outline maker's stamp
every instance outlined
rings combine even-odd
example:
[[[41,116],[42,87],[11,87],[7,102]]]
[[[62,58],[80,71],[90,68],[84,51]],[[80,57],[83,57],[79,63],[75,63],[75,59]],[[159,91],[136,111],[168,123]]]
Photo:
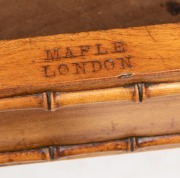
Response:
[[[128,54],[127,53],[125,45],[123,42],[112,42],[108,47],[102,44],[87,45],[87,44],[79,46],[73,47],[66,47],[64,48],[56,47],[53,49],[48,49],[44,50],[44,55],[45,53],[44,61],[48,63],[47,64],[43,66],[44,76],[44,77],[48,78],[49,77],[55,77],[59,75],[75,75],[93,73],[95,74],[102,71],[106,71],[106,72],[114,70],[119,70],[123,71],[125,69],[129,69],[133,67],[132,64],[132,57]]]

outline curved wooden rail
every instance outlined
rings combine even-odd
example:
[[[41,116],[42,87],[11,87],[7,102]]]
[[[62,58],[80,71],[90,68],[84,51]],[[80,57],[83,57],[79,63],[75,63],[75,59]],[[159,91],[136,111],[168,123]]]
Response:
[[[85,157],[90,156],[94,156],[114,154],[127,153],[132,152],[147,151],[157,149],[161,149],[179,147],[180,145],[180,134],[177,134],[173,135],[158,136],[150,137],[133,137],[120,140],[116,140],[104,142],[84,144],[78,145],[57,146],[53,146],[35,149],[27,150],[23,150],[8,152],[0,153],[0,165],[4,166],[7,165],[21,164],[38,162],[51,161],[66,159],[71,159]]]
[[[0,111],[3,111],[19,109],[43,109],[53,111],[59,108],[67,106],[72,106],[78,104],[82,104],[102,102],[127,100],[131,100],[137,102],[141,102],[148,98],[160,96],[176,95],[180,94],[180,81],[175,83],[169,83],[151,84],[147,84],[141,83],[128,86],[124,87],[92,90],[72,92],[46,92],[32,95],[15,97],[5,98],[0,99]]]

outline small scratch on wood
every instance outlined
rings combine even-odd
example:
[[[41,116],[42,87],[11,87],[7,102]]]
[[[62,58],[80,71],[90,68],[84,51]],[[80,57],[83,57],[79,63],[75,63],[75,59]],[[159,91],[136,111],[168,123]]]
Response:
[[[123,79],[130,78],[132,75],[132,73],[125,73],[127,74],[122,74],[119,76],[117,77]]]
[[[145,26],[146,30],[153,41],[156,42],[156,40],[154,38],[151,34],[147,27],[146,28]]]

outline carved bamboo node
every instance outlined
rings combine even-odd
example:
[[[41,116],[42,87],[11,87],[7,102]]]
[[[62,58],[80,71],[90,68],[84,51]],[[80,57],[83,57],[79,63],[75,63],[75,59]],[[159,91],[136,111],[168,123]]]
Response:
[[[67,106],[71,106],[79,104],[84,104],[101,102],[116,101],[129,101],[142,102],[146,99],[153,97],[172,95],[176,95],[180,93],[180,82],[171,83],[149,84],[141,83],[123,87],[109,88],[105,89],[89,90],[85,91],[63,92],[45,92],[43,93],[25,96],[20,96],[9,98],[4,98],[0,99],[0,111],[12,110],[17,109],[44,109],[50,111],[54,111],[59,108]]]
[[[135,137],[131,137],[130,139],[129,137],[129,141],[130,147],[129,145],[130,148],[131,153],[132,152],[136,151],[137,147],[137,138]]]
[[[163,149],[168,148],[172,148],[178,146],[180,146],[180,134],[173,134],[175,135],[170,135],[146,137],[132,137],[124,139],[119,140],[105,141],[106,142],[92,143],[75,145],[59,146],[52,146],[41,148],[27,150],[23,150],[8,152],[0,153],[0,165],[7,165],[27,163],[36,162],[50,161],[74,158],[80,158],[86,156],[92,156],[116,153],[116,154],[143,151],[147,151],[156,149],[156,147]]]

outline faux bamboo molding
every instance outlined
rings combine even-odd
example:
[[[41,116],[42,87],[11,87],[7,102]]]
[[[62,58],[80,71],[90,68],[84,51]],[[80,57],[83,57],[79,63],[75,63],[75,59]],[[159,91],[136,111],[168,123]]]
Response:
[[[0,112],[1,147],[0,160],[0,165],[14,164],[62,159],[80,157],[87,154],[90,155],[119,152],[120,153],[135,152],[160,148],[180,146],[179,121],[180,73],[180,24],[168,24],[143,27],[71,34],[40,37],[5,41],[0,41],[0,66],[2,66],[0,73],[0,111],[19,110],[23,109],[27,111]],[[30,109],[42,109],[50,111],[54,111],[59,108],[63,109],[55,112],[47,112],[36,110],[28,111]],[[138,104],[123,101],[127,101],[140,102]],[[15,118],[10,114],[15,114]],[[141,137],[148,135],[150,137]],[[39,115],[35,114],[39,111]],[[164,108],[168,105],[167,109]]]
[[[8,152],[0,153],[0,164],[1,166],[17,164],[22,164],[36,162],[52,161],[64,159],[77,158],[90,156],[94,156],[108,154],[114,154],[134,152],[144,151],[158,149],[170,148],[180,146],[180,134],[176,134],[174,135],[157,136],[151,137],[133,137],[120,140],[109,141],[105,142],[93,143],[77,145],[59,146],[54,146],[48,147],[29,150],[16,151],[12,152]]]
[[[142,83],[124,87],[114,88],[102,89],[82,91],[72,92],[46,92],[38,94],[27,96],[22,96],[10,98],[6,98],[0,99],[0,111],[3,111],[19,109],[43,109],[53,111],[61,107],[70,106],[78,104],[84,104],[89,103],[104,102],[120,100],[131,100],[137,102],[142,102],[144,99],[152,97],[172,95],[175,94],[180,94],[180,82],[170,83],[150,84],[146,84]]]

